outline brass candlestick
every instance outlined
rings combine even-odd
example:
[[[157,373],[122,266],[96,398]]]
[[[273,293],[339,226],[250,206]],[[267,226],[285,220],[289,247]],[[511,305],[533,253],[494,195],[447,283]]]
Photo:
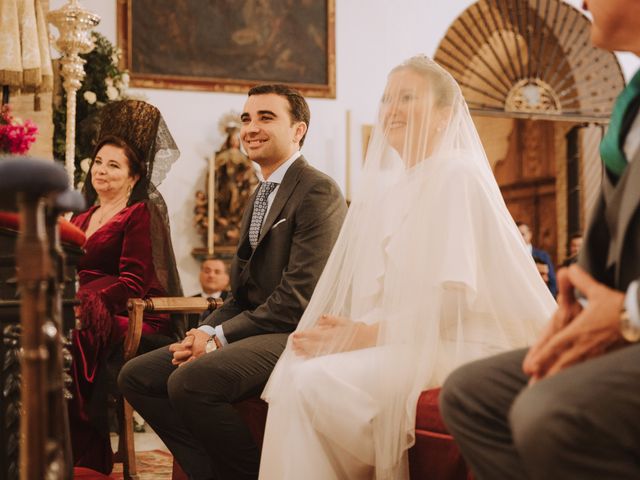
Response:
[[[81,86],[85,75],[83,66],[85,62],[79,55],[88,53],[95,47],[90,32],[101,21],[99,16],[84,9],[77,0],[70,0],[69,3],[57,10],[49,12],[47,16],[48,21],[58,29],[59,36],[55,43],[55,47],[62,55],[61,63],[62,67],[61,72],[63,79],[63,87],[66,93],[66,135],[65,166],[72,186],[74,182],[76,122],[76,93]]]

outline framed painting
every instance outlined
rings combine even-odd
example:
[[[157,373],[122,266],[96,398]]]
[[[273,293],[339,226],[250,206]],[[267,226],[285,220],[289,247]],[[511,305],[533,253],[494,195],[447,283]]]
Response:
[[[122,50],[122,66],[129,70],[132,86],[169,89],[245,92],[252,86],[261,83],[284,83],[298,89],[306,96],[335,98],[335,0],[119,0],[117,4],[118,43]]]

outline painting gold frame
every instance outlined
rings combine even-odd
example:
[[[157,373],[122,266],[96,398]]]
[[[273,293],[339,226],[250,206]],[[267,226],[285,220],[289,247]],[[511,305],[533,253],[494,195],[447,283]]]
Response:
[[[335,0],[315,0],[291,7],[277,0],[240,0],[233,2],[218,0],[203,2],[199,0],[118,0],[117,7],[118,44],[122,50],[121,65],[128,70],[133,87],[245,93],[250,87],[260,83],[283,83],[298,89],[307,97],[336,98],[335,49]]]

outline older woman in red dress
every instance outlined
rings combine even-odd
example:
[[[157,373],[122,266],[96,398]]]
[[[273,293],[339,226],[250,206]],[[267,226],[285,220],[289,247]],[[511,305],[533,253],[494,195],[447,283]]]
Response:
[[[179,153],[158,110],[145,102],[127,100],[108,105],[103,110],[99,137],[84,189],[90,208],[71,220],[86,233],[85,254],[78,264],[79,298],[78,316],[81,327],[73,332],[72,352],[73,398],[69,405],[74,463],[108,474],[112,471],[113,461],[109,438],[106,401],[110,376],[107,372],[107,359],[117,354],[128,327],[126,304],[131,297],[182,295],[171,245],[166,207],[155,187],[162,179]],[[168,315],[144,314],[142,334],[170,334],[172,327]]]

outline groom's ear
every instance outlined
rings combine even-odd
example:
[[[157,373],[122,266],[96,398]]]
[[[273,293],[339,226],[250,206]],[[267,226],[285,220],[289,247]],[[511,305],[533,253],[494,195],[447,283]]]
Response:
[[[307,126],[305,122],[298,122],[295,126],[295,133],[293,139],[293,143],[299,144],[301,139],[303,138],[307,131]]]

